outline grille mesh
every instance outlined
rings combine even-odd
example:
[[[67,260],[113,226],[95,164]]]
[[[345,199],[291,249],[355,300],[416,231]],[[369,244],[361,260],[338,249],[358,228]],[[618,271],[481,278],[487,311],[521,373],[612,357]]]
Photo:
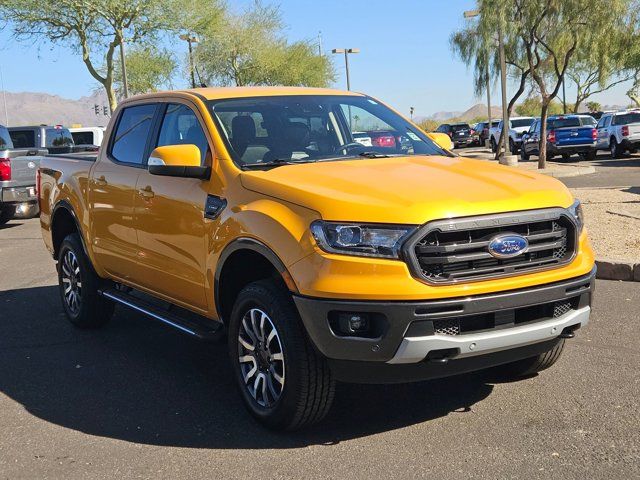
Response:
[[[450,319],[434,320],[434,329],[436,334],[449,335],[460,335],[460,319],[454,318]]]
[[[561,316],[572,310],[572,305],[570,301],[566,301],[564,302],[557,302],[554,304],[553,317],[556,318]]]

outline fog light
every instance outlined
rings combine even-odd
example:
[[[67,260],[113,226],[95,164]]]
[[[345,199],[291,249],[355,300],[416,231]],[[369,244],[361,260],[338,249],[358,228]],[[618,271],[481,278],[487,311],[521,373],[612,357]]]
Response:
[[[369,315],[366,313],[342,313],[338,316],[340,330],[345,333],[362,333],[368,331],[370,323],[369,320]]]

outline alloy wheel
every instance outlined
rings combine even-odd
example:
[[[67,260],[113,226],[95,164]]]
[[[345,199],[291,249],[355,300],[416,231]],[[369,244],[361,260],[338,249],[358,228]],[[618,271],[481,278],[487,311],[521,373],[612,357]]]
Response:
[[[63,285],[63,294],[66,305],[72,315],[76,315],[79,313],[81,306],[82,284],[79,262],[74,252],[70,250],[64,254],[61,266],[62,273],[61,277]]]
[[[240,373],[246,389],[258,405],[265,408],[269,408],[276,404],[282,394],[285,381],[285,359],[280,336],[274,324],[265,312],[257,308],[252,308],[243,316],[238,335],[238,358],[240,365]]]

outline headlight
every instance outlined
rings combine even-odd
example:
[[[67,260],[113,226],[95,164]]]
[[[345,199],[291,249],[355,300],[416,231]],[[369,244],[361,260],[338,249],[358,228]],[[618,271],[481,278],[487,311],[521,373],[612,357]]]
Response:
[[[399,258],[399,252],[403,239],[414,231],[416,227],[410,226],[376,225],[350,224],[316,221],[311,224],[311,231],[320,248],[330,253],[336,253],[352,255],[391,258]]]
[[[580,234],[584,227],[584,215],[582,207],[580,201],[576,200],[568,209],[569,212],[573,217],[575,219],[578,226],[578,234]]]

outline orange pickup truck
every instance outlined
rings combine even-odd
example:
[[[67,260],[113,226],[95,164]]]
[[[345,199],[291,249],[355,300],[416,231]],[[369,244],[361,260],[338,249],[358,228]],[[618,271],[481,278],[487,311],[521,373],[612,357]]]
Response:
[[[521,376],[547,368],[557,360],[567,339],[588,322],[595,271],[593,254],[584,229],[581,207],[562,184],[552,178],[455,155],[380,101],[362,94],[321,89],[256,87],[199,89],[143,95],[123,101],[115,111],[97,158],[86,155],[47,156],[40,165],[38,191],[44,242],[57,263],[62,304],[69,320],[79,328],[104,326],[119,303],[200,339],[227,338],[231,365],[244,403],[253,415],[270,428],[295,429],[321,420],[330,408],[336,381],[381,383],[415,381],[493,367],[503,374]]]

